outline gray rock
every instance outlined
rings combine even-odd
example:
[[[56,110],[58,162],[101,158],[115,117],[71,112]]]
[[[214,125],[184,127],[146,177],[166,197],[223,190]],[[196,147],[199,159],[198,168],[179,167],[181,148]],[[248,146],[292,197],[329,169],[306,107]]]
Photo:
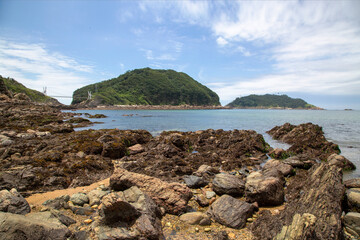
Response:
[[[345,215],[344,220],[345,229],[351,234],[359,238],[360,236],[360,213],[356,212],[350,212]]]
[[[247,202],[257,202],[261,206],[274,206],[282,204],[284,201],[284,187],[283,189],[284,180],[275,176],[279,174],[283,175],[276,170],[274,171],[271,170],[266,173],[262,172],[254,172],[249,175],[246,180],[246,187],[245,194]]]
[[[209,183],[200,177],[193,175],[187,175],[183,177],[184,180],[186,185],[190,188],[200,188],[205,186]]]
[[[8,190],[4,190],[0,191],[0,211],[4,212],[8,212],[18,214],[22,214],[24,215],[30,212],[30,207],[27,201],[18,193],[16,189],[12,188],[9,192]]]
[[[77,193],[73,194],[70,198],[70,200],[74,205],[83,206],[85,204],[89,203],[89,199],[86,194],[82,193]]]
[[[228,195],[223,195],[212,204],[209,208],[208,212],[215,221],[225,226],[238,229],[244,227],[248,218],[251,217],[254,211],[254,206],[248,203],[234,198]]]
[[[200,225],[202,226],[211,225],[211,220],[209,216],[207,214],[199,212],[188,212],[190,213],[186,213],[180,216],[180,220],[188,224],[193,225]]]
[[[42,205],[53,208],[58,210],[62,208],[68,209],[69,207],[68,201],[70,200],[70,196],[68,195],[64,195],[59,197],[45,201]]]
[[[91,191],[87,194],[88,197],[90,206],[97,205],[99,205],[101,201],[102,198],[106,195],[110,193],[110,191],[104,191],[100,189],[96,189]]]
[[[233,196],[242,196],[244,192],[245,187],[245,183],[244,182],[240,177],[228,174],[217,174],[214,179],[213,182],[213,190],[219,195],[227,194]]]
[[[200,206],[204,207],[209,206],[209,200],[202,194],[198,194],[200,195],[195,195],[194,197],[196,201]]]
[[[309,160],[308,159],[304,160],[303,160],[296,156],[294,156],[289,158],[288,158],[282,161],[285,164],[291,165],[293,168],[308,169],[312,167],[315,163],[315,161]]]
[[[360,212],[360,188],[351,188],[346,191],[346,195],[348,207],[350,211],[359,212]]]
[[[69,226],[72,224],[76,223],[77,222],[73,219],[67,216],[59,211],[52,209],[48,210],[50,211],[31,213],[26,216],[33,218],[31,219],[36,219],[40,221],[52,223],[59,225],[64,224],[65,226]]]
[[[70,202],[69,205],[69,207],[74,214],[79,215],[84,215],[88,216],[93,214],[96,211],[90,207],[86,206],[83,207],[75,205],[74,204]]]
[[[6,213],[0,212],[0,239],[5,240],[23,239],[30,240],[36,240],[40,239],[47,240],[64,240],[70,237],[71,233],[69,229],[64,225],[58,222],[54,221],[50,222],[41,220],[37,217],[18,215],[19,214]]]

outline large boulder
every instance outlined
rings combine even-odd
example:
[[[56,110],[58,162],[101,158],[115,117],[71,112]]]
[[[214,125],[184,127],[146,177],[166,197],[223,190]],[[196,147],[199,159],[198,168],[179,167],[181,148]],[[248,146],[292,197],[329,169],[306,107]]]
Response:
[[[213,190],[219,195],[227,194],[233,196],[241,196],[244,194],[245,184],[243,180],[238,176],[233,175],[229,174],[223,174],[219,173],[221,174],[217,174],[213,180],[212,185],[213,183]]]
[[[66,240],[71,234],[70,230],[64,225],[58,222],[52,221],[52,222],[41,220],[37,217],[25,216],[17,214],[8,213],[0,212],[0,239],[5,240],[23,239],[32,240],[36,240],[40,239],[47,240]]]
[[[275,239],[291,239],[295,240],[312,239],[343,239],[341,218],[342,212],[342,199],[344,195],[345,189],[342,183],[342,170],[336,166],[332,166],[326,163],[314,165],[308,172],[300,172],[295,176],[291,178],[287,188],[287,194],[288,202],[283,210],[277,215],[273,215],[268,211],[262,211],[256,221],[252,224],[251,229],[256,239],[266,240]]]
[[[11,189],[10,191],[6,190],[4,190],[0,191],[0,211],[18,214],[22,214],[24,215],[30,212],[30,207],[27,201],[18,193],[16,189]]]
[[[254,206],[248,203],[237,199],[228,195],[223,195],[212,204],[209,208],[207,212],[217,222],[228,227],[234,228],[238,229],[244,227],[248,218],[251,217],[254,211]]]
[[[74,205],[83,206],[85,204],[89,203],[89,199],[87,195],[83,193],[77,193],[73,194],[70,198],[70,200]]]
[[[142,192],[138,187],[134,186],[122,192],[114,192],[107,195],[102,199],[102,203],[99,207],[100,220],[95,222],[93,228],[95,233],[99,239],[163,239],[163,235],[161,225],[161,214],[159,209],[153,200]]]
[[[280,178],[279,173],[282,177],[282,173],[273,168],[268,171],[262,172],[254,172],[249,175],[246,179],[245,190],[245,195],[248,202],[257,202],[261,206],[274,206],[282,204],[284,201],[284,189],[283,185],[284,183],[282,179]]]
[[[187,206],[188,201],[190,200],[193,194],[190,189],[186,186],[182,184],[173,182],[174,183],[170,183],[162,181],[160,179],[141,174],[133,173],[121,168],[117,168],[113,174],[110,179],[110,186],[112,190],[118,191],[122,191],[127,189],[133,186],[137,186],[139,188],[145,193],[149,195],[158,205],[164,208],[167,213],[178,214],[184,212]]]

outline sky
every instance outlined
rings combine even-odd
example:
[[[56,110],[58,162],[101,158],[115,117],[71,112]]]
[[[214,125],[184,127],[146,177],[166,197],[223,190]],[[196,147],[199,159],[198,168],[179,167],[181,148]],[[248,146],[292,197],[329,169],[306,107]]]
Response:
[[[0,0],[0,75],[13,78],[30,88],[42,91],[45,86],[49,96],[72,96],[73,91],[83,86],[116,77],[130,70],[147,67],[158,69],[172,69],[186,73],[218,94],[223,106],[238,97],[251,94],[286,94],[292,97],[301,98],[309,103],[328,109],[360,108],[360,1],[324,0],[278,1],[274,0],[252,1],[190,0],[148,1],[102,0],[37,0]],[[66,98],[57,99],[68,105],[72,99]]]

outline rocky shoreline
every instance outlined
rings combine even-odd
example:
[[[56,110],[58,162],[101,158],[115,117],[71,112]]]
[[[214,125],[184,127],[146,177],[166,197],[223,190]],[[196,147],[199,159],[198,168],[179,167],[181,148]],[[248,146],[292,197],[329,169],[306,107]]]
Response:
[[[296,125],[286,124],[269,129],[269,134],[274,138],[292,145],[288,150],[272,149],[264,140],[263,136],[251,130],[201,130],[194,132],[164,132],[155,137],[145,130],[123,130],[113,129],[74,131],[74,127],[93,124],[75,113],[64,113],[50,106],[34,104],[23,96],[10,97],[4,93],[0,99],[0,239],[7,239],[312,239],[350,239],[360,237],[360,179],[343,182],[342,172],[356,167],[341,155],[337,145],[326,140],[321,127],[310,123]],[[62,188],[66,193],[45,201],[28,203],[24,197],[38,196]],[[85,186],[102,181],[92,189]],[[78,192],[74,192],[74,187],[84,187]]]

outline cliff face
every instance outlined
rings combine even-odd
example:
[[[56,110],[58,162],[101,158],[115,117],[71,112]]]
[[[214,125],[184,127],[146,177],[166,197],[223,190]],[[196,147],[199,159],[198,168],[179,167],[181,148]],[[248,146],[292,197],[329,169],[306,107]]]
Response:
[[[75,91],[73,95],[73,100],[72,104],[78,104],[87,99],[88,91],[92,92],[93,100],[97,105],[178,105],[207,106],[220,105],[218,95],[205,86],[196,81],[185,73],[178,72],[171,70],[156,70],[148,68],[132,70],[113,79],[86,86]]]

